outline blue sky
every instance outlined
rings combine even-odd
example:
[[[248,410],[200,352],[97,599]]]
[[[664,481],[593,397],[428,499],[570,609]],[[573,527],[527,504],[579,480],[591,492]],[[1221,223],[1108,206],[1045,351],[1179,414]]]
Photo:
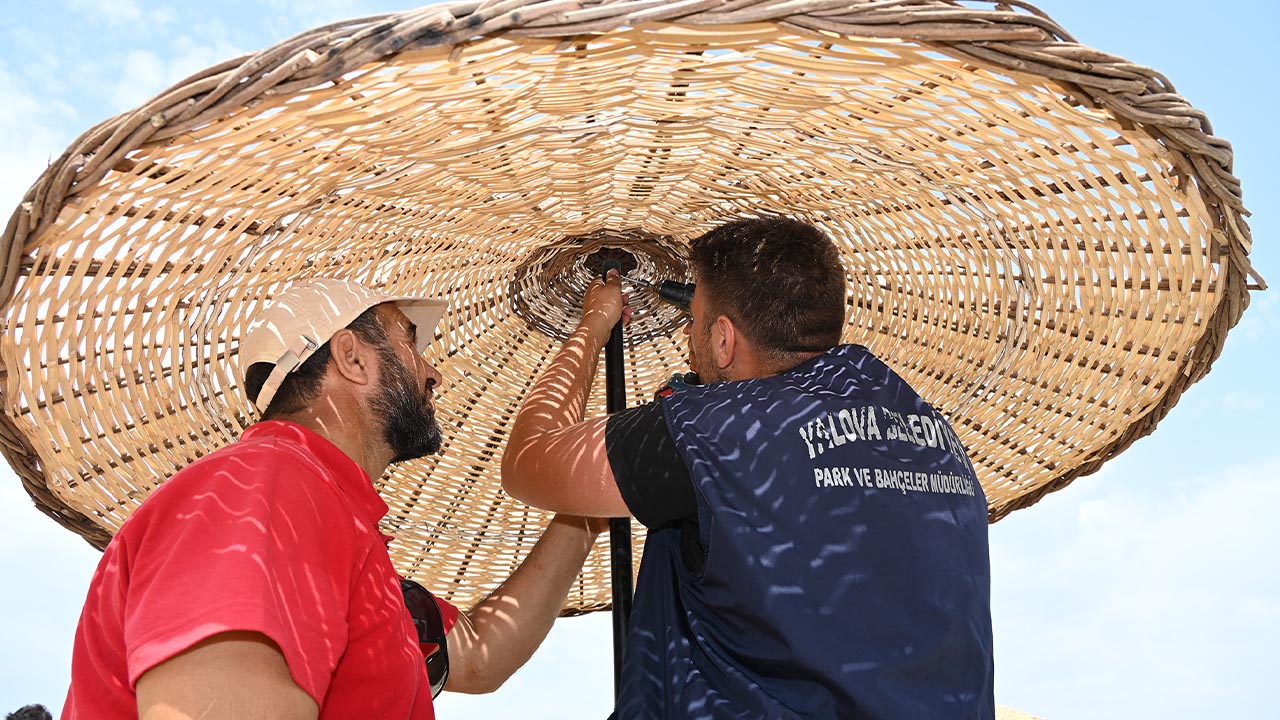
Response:
[[[1190,390],[1154,432],[1095,474],[992,526],[997,702],[1045,718],[1280,718],[1272,675],[1280,633],[1280,524],[1271,519],[1280,502],[1280,449],[1270,412],[1278,401],[1273,359],[1280,356],[1280,303],[1275,292],[1257,293],[1209,376]],[[68,0],[39,3],[1,0],[5,22],[0,27],[0,213],[6,218],[42,167],[97,121],[132,107],[196,70],[333,20],[407,8],[413,3],[324,0],[155,3],[144,0]],[[1277,75],[1273,32],[1278,15],[1273,3],[1226,0],[1210,4],[1159,0],[1046,0],[1037,4],[1084,43],[1159,69],[1197,106],[1207,111],[1217,134],[1233,142],[1255,241],[1253,261],[1267,280],[1280,285],[1280,256],[1276,243],[1277,104],[1270,84]],[[0,714],[35,701],[57,710],[66,691],[72,634],[98,552],[36,511],[7,466],[0,467],[0,560],[7,580],[0,596]],[[606,613],[560,621],[538,656],[497,694],[476,699],[445,695],[440,717],[603,718],[611,704],[610,625]]]

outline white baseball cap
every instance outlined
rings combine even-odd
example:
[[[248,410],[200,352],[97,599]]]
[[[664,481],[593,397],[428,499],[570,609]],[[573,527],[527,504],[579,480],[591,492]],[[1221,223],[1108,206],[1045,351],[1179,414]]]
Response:
[[[346,327],[367,309],[386,302],[394,303],[417,328],[417,352],[422,354],[433,338],[435,328],[448,306],[443,300],[422,297],[389,295],[354,282],[328,278],[317,278],[294,283],[284,292],[278,295],[249,327],[240,345],[240,356],[242,376],[256,363],[265,362],[275,366],[253,401],[259,411],[265,411],[287,375],[303,363],[338,331]]]

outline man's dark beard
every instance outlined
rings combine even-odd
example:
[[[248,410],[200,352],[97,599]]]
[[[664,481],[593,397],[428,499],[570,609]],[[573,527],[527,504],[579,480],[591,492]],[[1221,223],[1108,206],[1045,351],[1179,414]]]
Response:
[[[428,402],[425,386],[418,386],[409,371],[389,347],[380,347],[378,351],[380,362],[380,386],[372,400],[371,406],[374,413],[385,420],[383,427],[385,439],[394,452],[393,463],[414,459],[436,453],[442,445],[442,434],[432,407]]]

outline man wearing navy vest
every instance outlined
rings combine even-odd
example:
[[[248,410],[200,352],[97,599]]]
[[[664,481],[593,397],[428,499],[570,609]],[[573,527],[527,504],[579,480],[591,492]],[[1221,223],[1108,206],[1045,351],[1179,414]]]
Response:
[[[688,335],[691,366],[705,384],[678,387],[649,404],[585,422],[582,416],[601,350],[617,320],[629,321],[630,309],[615,276],[588,289],[581,323],[530,392],[512,430],[503,463],[504,485],[510,494],[540,508],[589,516],[633,515],[650,529],[637,583],[616,717],[620,720],[667,718],[994,718],[986,500],[963,446],[948,421],[862,345],[839,345],[845,322],[845,276],[836,247],[819,229],[793,219],[765,218],[727,222],[690,243],[695,284]]]

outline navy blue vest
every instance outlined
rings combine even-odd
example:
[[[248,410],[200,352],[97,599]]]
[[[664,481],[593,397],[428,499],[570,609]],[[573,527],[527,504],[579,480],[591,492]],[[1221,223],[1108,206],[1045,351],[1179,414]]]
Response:
[[[698,502],[698,523],[650,531],[637,583],[617,714],[619,720],[674,718],[983,718],[994,716],[986,502],[965,451],[949,424],[884,364],[860,346],[842,346],[777,376],[681,389],[664,400],[666,422],[692,478]],[[686,560],[683,532],[695,532],[703,553],[701,569]]]

